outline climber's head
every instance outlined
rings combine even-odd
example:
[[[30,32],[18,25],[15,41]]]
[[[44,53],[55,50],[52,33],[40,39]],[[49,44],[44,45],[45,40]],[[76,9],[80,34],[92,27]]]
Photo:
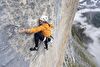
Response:
[[[40,19],[42,21],[48,21],[48,16],[41,16]]]
[[[43,24],[44,22],[48,22],[48,16],[41,16],[39,19],[39,24]]]

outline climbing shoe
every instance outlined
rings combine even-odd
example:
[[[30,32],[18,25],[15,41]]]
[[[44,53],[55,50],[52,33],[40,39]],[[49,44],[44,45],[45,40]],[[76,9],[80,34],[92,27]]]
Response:
[[[48,50],[47,46],[46,48],[45,46],[44,49]]]
[[[30,48],[30,51],[38,51],[38,47],[33,47],[35,48]]]

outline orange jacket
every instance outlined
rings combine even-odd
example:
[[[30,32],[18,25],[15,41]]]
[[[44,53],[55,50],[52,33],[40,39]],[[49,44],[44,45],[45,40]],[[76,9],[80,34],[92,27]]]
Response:
[[[41,25],[40,26],[28,29],[27,32],[31,33],[35,33],[41,31],[44,36],[46,37],[50,37],[52,33],[51,32],[51,28],[52,30],[53,26],[54,25],[45,23]]]

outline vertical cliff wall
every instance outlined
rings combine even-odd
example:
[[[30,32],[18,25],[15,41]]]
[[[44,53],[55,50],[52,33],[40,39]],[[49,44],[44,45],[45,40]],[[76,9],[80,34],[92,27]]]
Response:
[[[73,22],[73,18],[76,11],[77,3],[78,5],[78,0],[0,0],[0,67],[61,67],[63,66],[64,56],[65,46],[67,42],[69,34],[70,34],[72,22]],[[50,46],[48,51],[44,50],[43,45],[43,43],[40,43],[40,47],[39,51],[35,52],[30,52],[29,49],[30,47],[34,47],[33,36],[34,34],[29,35],[25,34],[20,34],[16,31],[20,28],[25,27],[23,28],[28,28],[34,26],[38,25],[37,24],[35,21],[35,19],[39,18],[42,15],[46,15],[50,18],[49,21],[52,22],[50,21],[54,22],[55,28],[53,31],[54,40],[52,44],[53,45],[51,48]]]
[[[68,0],[66,2],[66,0],[62,2],[61,16],[61,19],[58,25],[57,29],[58,29],[56,34],[58,34],[57,39],[56,38],[55,43],[57,46],[58,58],[59,58],[57,63],[57,67],[61,67],[61,66],[63,63],[64,57],[64,53],[66,52],[64,52],[66,48],[66,44],[68,40],[69,36],[70,33],[71,35],[71,26],[73,21],[74,15],[76,11],[77,3],[78,5],[78,0],[72,0],[74,1]]]

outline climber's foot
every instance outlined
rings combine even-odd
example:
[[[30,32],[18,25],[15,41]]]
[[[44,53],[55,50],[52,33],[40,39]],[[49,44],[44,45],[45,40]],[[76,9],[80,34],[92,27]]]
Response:
[[[38,47],[33,47],[35,48],[30,48],[30,51],[38,51]]]
[[[47,46],[46,48],[45,46],[44,49],[48,50]]]

